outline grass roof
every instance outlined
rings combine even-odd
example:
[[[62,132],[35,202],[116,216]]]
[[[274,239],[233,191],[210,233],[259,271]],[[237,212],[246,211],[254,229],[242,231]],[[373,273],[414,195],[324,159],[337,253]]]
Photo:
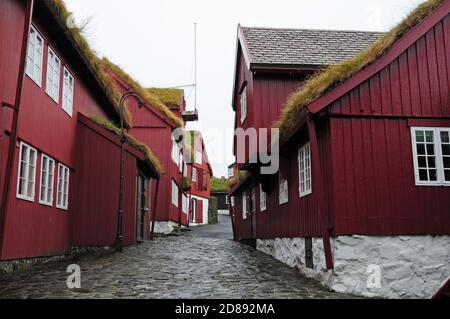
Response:
[[[53,12],[60,25],[64,28],[66,34],[74,45],[75,45],[88,67],[96,78],[118,114],[121,96],[114,88],[112,80],[103,70],[97,55],[91,48],[83,34],[82,29],[76,26],[71,28],[67,27],[67,22],[72,13],[68,11],[63,0],[55,0],[51,1],[45,1]],[[125,104],[124,113],[124,121],[126,126],[130,128],[132,124],[131,114]]]
[[[300,90],[296,92],[289,98],[279,119],[274,126],[280,129],[280,136],[282,140],[286,139],[289,135],[304,119],[306,115],[308,105],[329,90],[348,79],[356,73],[364,68],[382,56],[396,42],[415,26],[422,21],[433,11],[446,0],[428,0],[420,5],[414,10],[399,24],[366,49],[353,58],[346,61],[329,67],[313,76]]]
[[[170,88],[148,88],[147,91],[151,94],[158,97],[163,103],[170,107],[173,106],[177,106],[179,107],[181,105],[184,92],[182,89]]]
[[[100,61],[103,65],[109,68],[118,75],[126,82],[127,82],[136,93],[154,107],[175,123],[177,127],[184,127],[183,121],[170,110],[160,99],[160,98],[149,90],[144,88],[141,84],[132,77],[119,66],[113,63],[106,58],[104,58]]]
[[[150,149],[147,145],[131,136],[126,133],[125,137],[128,143],[135,147],[143,152],[145,156],[145,160],[149,162],[150,166],[151,164],[159,174],[163,174],[163,169],[161,164],[159,160]],[[102,116],[95,115],[90,117],[91,120],[109,131],[114,133],[119,136],[121,136],[120,128],[110,121]]]
[[[237,174],[230,179],[228,181],[228,185],[229,189],[231,189],[235,187],[235,186],[244,182],[250,176],[250,172],[246,171],[238,171]]]
[[[210,183],[211,185],[211,192],[228,192],[230,188],[229,187],[228,183],[228,179],[222,178],[211,177]]]

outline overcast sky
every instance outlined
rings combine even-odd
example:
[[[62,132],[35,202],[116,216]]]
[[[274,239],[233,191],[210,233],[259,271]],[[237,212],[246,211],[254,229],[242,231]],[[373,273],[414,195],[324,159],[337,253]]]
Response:
[[[146,87],[169,87],[194,84],[194,22],[197,22],[198,46],[198,100],[197,105],[200,115],[200,120],[195,127],[203,131],[214,173],[218,177],[226,175],[227,167],[233,160],[231,152],[233,117],[231,101],[235,56],[237,23],[248,26],[355,30],[386,31],[398,22],[422,1],[418,0],[255,0],[248,1],[238,0],[207,1],[191,0],[65,0],[69,10],[73,12],[76,21],[81,22],[90,19],[86,32],[89,41],[99,55],[106,56],[121,66]],[[188,107],[194,108],[193,90],[187,88]],[[221,131],[224,140],[216,135]]]

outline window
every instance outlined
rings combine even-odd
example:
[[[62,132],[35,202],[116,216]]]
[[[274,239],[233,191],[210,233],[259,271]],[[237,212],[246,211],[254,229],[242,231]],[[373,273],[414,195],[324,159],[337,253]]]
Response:
[[[450,186],[450,128],[430,128],[414,127],[411,129],[412,133],[413,150],[414,158],[415,178],[417,186]]]
[[[183,155],[181,151],[180,150],[179,155],[178,159],[179,159],[178,165],[180,173],[182,172],[184,164],[183,157]]]
[[[39,202],[42,204],[52,206],[53,204],[53,193],[55,161],[46,155],[42,155],[41,166],[41,170],[40,193],[40,198]]]
[[[229,167],[228,170],[228,178],[230,178],[234,177],[234,167]]]
[[[188,201],[188,197],[184,194],[182,196],[182,212],[186,214],[187,214]]]
[[[267,208],[267,195],[263,190],[261,183],[259,188],[260,192],[260,211],[262,212],[266,210]]]
[[[247,194],[245,191],[242,195],[242,212],[243,216],[242,214],[243,219],[247,219],[248,208],[247,203]]]
[[[299,173],[299,191],[300,197],[304,197],[312,193],[312,184],[311,161],[311,155],[310,142],[300,149],[298,153]]]
[[[280,174],[279,181],[279,202],[280,206],[282,204],[288,203],[289,199],[288,192],[288,182],[287,180],[282,178]]]
[[[226,204],[229,205],[230,203],[230,198],[227,194],[225,200],[226,198]]]
[[[184,162],[184,174],[183,172],[184,176],[183,174],[184,177],[188,177],[188,167],[186,162]]]
[[[59,101],[60,76],[60,60],[49,46],[48,53],[47,76],[46,88],[46,92],[54,101],[58,103]]]
[[[195,155],[195,163],[199,165],[202,165],[203,160],[202,155],[202,151],[200,151],[196,150]]]
[[[70,116],[72,116],[73,110],[74,85],[74,78],[71,74],[67,69],[68,68],[64,68],[63,94],[62,107],[65,112]]]
[[[193,182],[197,182],[198,180],[198,176],[197,169],[193,167],[192,170],[192,180]]]
[[[180,148],[179,147],[175,140],[173,140],[172,143],[172,159],[174,163],[178,165],[179,163]]]
[[[241,106],[241,123],[243,123],[247,117],[247,89],[245,86],[241,94],[240,104]]]
[[[42,71],[43,57],[44,41],[42,37],[32,25],[31,27],[29,36],[27,52],[26,73],[35,83],[41,86],[42,82]]]
[[[235,205],[235,198],[233,195],[230,199],[231,205],[233,208]]]
[[[62,209],[67,210],[68,208],[69,183],[70,173],[69,168],[59,163],[58,168],[58,177],[57,194],[57,198],[56,207]]]
[[[172,179],[172,204],[176,207],[178,207],[178,200],[179,192],[178,185]]]
[[[18,172],[17,193],[17,198],[18,198],[30,201],[34,201],[35,191],[35,183],[36,167],[37,153],[36,149],[33,148],[22,142],[20,144],[20,155]]]
[[[203,172],[203,182],[202,180],[203,184],[202,182],[203,189],[201,190],[206,191],[207,191],[208,177],[208,173],[205,169]]]

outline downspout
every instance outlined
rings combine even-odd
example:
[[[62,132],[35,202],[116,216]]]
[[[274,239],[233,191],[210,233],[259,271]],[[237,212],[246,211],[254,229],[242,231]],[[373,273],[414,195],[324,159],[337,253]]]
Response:
[[[152,213],[152,224],[150,236],[150,240],[153,240],[154,238],[154,231],[156,220],[156,213],[158,197],[160,180],[161,179],[157,179],[156,181],[156,185],[155,196],[154,205]]]
[[[179,206],[178,211],[179,209],[178,224],[179,228],[181,231],[182,223],[182,213],[183,198],[184,192],[183,188],[184,172],[184,161],[183,159],[182,163],[181,180],[179,188]]]
[[[313,190],[317,193],[318,199],[318,213],[321,226],[325,257],[327,270],[332,270],[334,267],[331,247],[329,223],[329,214],[325,200],[325,192],[326,192],[323,174],[321,168],[321,158],[318,143],[315,124],[314,120],[311,115],[308,115],[307,123],[310,142],[313,167],[314,185],[316,185]]]
[[[9,203],[9,191],[12,186],[13,180],[13,168],[15,160],[15,152],[19,126],[20,123],[19,118],[22,96],[24,80],[25,76],[26,58],[29,34],[32,21],[34,2],[34,0],[27,0],[26,11],[22,40],[22,45],[20,58],[19,71],[16,88],[16,92],[14,106],[2,101],[2,107],[9,107],[13,109],[12,125],[8,149],[7,160],[5,171],[5,175],[3,183],[3,190],[0,205],[0,259],[2,255],[4,239],[4,235],[6,227],[7,211],[7,207]]]
[[[233,234],[233,238],[235,242],[237,239],[235,227],[235,220],[234,211],[233,207],[234,207],[232,204],[232,199],[230,195],[230,211],[232,226]]]

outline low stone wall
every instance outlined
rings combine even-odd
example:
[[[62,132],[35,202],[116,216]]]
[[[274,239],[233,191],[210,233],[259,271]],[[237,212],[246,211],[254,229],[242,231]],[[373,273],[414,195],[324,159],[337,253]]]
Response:
[[[355,294],[372,297],[399,298],[431,298],[450,276],[450,236],[407,236],[385,237],[363,236],[343,236],[332,239],[332,246],[334,269],[331,273],[326,271],[322,238],[313,238],[313,251],[314,269],[308,269],[305,265],[305,238],[262,240],[258,240],[257,249],[271,256],[290,266],[298,269],[307,276],[315,279],[331,289],[338,292]]]

